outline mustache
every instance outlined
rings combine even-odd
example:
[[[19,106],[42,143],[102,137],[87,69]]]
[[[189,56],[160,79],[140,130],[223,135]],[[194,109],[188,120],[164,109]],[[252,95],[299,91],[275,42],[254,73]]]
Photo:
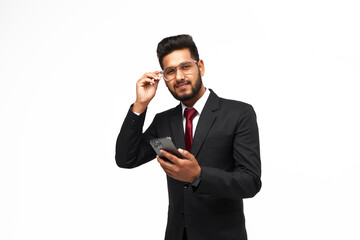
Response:
[[[174,85],[175,88],[179,86],[185,84],[183,83],[190,84],[191,82],[192,81],[184,80],[180,82],[178,82],[175,84]]]

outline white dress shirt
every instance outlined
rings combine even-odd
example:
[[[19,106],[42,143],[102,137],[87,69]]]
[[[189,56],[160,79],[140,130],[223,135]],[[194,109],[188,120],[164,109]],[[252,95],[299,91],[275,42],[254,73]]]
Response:
[[[200,99],[196,102],[192,108],[195,108],[197,112],[197,113],[192,122],[193,138],[195,137],[195,132],[199,119],[200,116],[203,109],[210,94],[210,91],[206,88],[205,92]],[[185,133],[186,125],[186,119],[184,116],[184,112],[186,108],[189,108],[181,102],[182,109],[183,123],[183,128]]]

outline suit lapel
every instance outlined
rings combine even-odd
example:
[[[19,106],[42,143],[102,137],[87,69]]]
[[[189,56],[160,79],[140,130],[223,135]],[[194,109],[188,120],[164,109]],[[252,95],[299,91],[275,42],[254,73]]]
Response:
[[[218,112],[217,111],[219,108],[219,97],[211,90],[210,89],[211,92],[209,97],[203,109],[198,122],[194,136],[191,152],[196,158],[199,152],[204,141],[208,133],[211,128],[217,117]]]
[[[182,113],[182,108],[180,103],[174,110],[172,116],[169,118],[170,122],[170,126],[172,134],[172,139],[176,147],[179,148],[186,149],[185,139],[183,126]]]

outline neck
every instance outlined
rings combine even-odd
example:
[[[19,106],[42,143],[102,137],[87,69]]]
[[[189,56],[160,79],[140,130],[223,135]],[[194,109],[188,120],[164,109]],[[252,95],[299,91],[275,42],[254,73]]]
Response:
[[[192,99],[185,101],[181,102],[188,107],[193,107],[196,102],[202,97],[206,90],[206,88],[202,85],[200,90]]]

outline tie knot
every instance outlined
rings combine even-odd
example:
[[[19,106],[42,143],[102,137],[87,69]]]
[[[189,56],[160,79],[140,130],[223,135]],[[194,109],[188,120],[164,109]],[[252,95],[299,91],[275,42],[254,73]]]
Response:
[[[184,112],[185,119],[188,120],[192,121],[194,117],[195,117],[197,113],[196,109],[192,108],[186,108]]]

